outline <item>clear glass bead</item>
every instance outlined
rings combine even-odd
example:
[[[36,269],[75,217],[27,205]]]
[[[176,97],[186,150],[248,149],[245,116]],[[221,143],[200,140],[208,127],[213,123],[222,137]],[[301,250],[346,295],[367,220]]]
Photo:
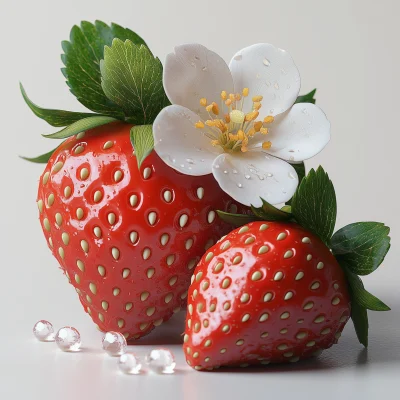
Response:
[[[81,341],[80,334],[76,329],[72,327],[67,326],[60,329],[59,330],[56,335],[55,340],[59,348],[64,351],[69,351],[71,352],[78,351],[81,345]]]
[[[33,332],[36,338],[41,341],[54,341],[54,330],[53,325],[49,322],[45,320],[40,320],[35,324],[33,328]]]
[[[118,365],[121,371],[127,374],[139,374],[142,367],[142,364],[141,364],[139,359],[132,353],[125,353],[120,356],[118,363]]]
[[[146,357],[145,360],[150,370],[156,373],[169,374],[174,373],[176,364],[174,356],[172,352],[167,349],[160,348],[152,350]]]
[[[104,350],[111,356],[120,356],[126,352],[127,344],[125,337],[119,332],[110,331],[105,334],[102,340],[102,345]]]

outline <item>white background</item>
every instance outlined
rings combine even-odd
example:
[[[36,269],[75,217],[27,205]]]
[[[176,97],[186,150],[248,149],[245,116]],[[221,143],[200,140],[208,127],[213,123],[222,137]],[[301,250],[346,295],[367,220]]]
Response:
[[[77,0],[17,0],[11,1],[0,0],[0,122],[1,145],[0,248],[0,399],[113,399],[117,398],[204,399],[282,396],[279,398],[335,399],[339,398],[374,399],[386,394],[395,399],[400,371],[399,316],[400,245],[399,190],[399,138],[400,46],[399,2],[395,0],[276,1],[262,0],[195,1]],[[269,42],[290,52],[302,75],[302,94],[317,86],[317,100],[332,122],[332,141],[324,151],[307,164],[310,168],[322,164],[334,181],[339,205],[338,228],[353,221],[368,220],[382,221],[392,227],[392,249],[380,270],[365,279],[366,286],[395,309],[391,313],[370,314],[370,350],[362,351],[350,322],[340,342],[317,360],[292,366],[250,371],[207,373],[194,372],[185,366],[179,344],[183,316],[178,316],[155,334],[142,340],[134,349],[140,354],[161,343],[177,352],[178,372],[175,376],[123,376],[117,372],[116,361],[100,352],[100,335],[82,310],[75,292],[62,275],[47,248],[39,225],[35,201],[38,180],[42,167],[22,162],[17,155],[38,155],[54,147],[54,142],[41,138],[40,134],[52,132],[52,128],[34,116],[23,102],[18,89],[18,80],[22,81],[30,97],[39,105],[70,110],[82,110],[81,106],[69,92],[60,71],[61,40],[68,39],[70,28],[82,20],[120,23],[138,32],[162,60],[178,44],[195,41],[215,50],[227,60],[240,48],[258,42]],[[38,343],[32,339],[31,329],[36,320],[49,319],[57,327],[70,324],[81,330],[85,350],[78,354],[61,353],[53,343]]]

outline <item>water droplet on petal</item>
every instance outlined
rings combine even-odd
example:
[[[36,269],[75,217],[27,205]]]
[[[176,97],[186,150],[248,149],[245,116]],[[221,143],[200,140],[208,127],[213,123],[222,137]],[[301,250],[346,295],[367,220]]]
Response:
[[[219,164],[215,164],[214,167],[215,169],[219,169],[220,167],[220,165]]]
[[[274,84],[274,87],[277,91],[279,88],[279,84],[277,82]]]
[[[146,357],[145,360],[148,366],[153,372],[157,373],[166,374],[170,374],[174,373],[175,368],[176,364],[175,359],[173,353],[169,350],[160,348],[152,350]]]
[[[237,183],[237,187],[242,188],[243,186],[241,183]]]
[[[41,341],[53,341],[55,340],[54,335],[54,330],[53,325],[49,322],[45,320],[40,320],[35,324],[33,328],[33,332],[36,338]]]
[[[56,343],[60,349],[67,352],[71,352],[78,351],[81,345],[81,341],[80,334],[76,329],[72,327],[67,326],[60,329],[59,330],[56,335],[55,338]]]
[[[194,160],[190,158],[187,158],[186,161],[187,162],[190,164],[194,164]]]
[[[118,361],[118,365],[121,371],[127,374],[139,374],[142,367],[142,364],[141,364],[139,359],[132,353],[126,353],[121,355]]]
[[[228,171],[226,170],[224,170],[224,174],[228,174]]]
[[[242,56],[243,55],[239,54],[235,56],[234,59],[234,60],[238,61],[242,60]]]
[[[232,173],[233,171],[233,174],[238,174],[238,171],[235,169],[233,169]]]
[[[263,64],[266,66],[270,66],[270,61],[268,59],[264,58],[263,60]]]
[[[251,178],[251,176],[247,174],[245,175],[245,179],[250,180]]]
[[[207,69],[207,67],[205,65],[203,68],[202,66],[202,71],[206,71]]]

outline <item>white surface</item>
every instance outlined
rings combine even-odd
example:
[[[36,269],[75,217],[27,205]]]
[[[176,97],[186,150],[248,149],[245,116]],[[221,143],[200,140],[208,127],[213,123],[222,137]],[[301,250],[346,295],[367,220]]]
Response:
[[[398,70],[400,63],[398,40],[400,33],[398,18],[400,7],[397,0],[368,1],[364,0],[309,1],[221,0],[190,1],[186,0],[139,1],[129,0],[66,1],[44,0],[11,2],[0,0],[2,41],[0,61],[1,90],[0,103],[2,145],[0,203],[1,216],[0,335],[0,399],[62,400],[81,399],[148,399],[199,400],[259,398],[334,399],[355,399],[398,398],[400,369],[400,302],[399,293],[400,219],[396,213],[399,194],[398,154],[400,145],[398,118],[400,83]],[[182,328],[178,317],[134,347],[141,356],[150,348],[161,344],[172,348],[177,354],[179,372],[172,376],[123,376],[117,369],[116,361],[100,351],[100,335],[82,310],[75,292],[62,275],[47,248],[38,222],[35,200],[40,167],[26,164],[17,158],[17,154],[36,155],[54,147],[54,142],[40,138],[40,133],[51,133],[52,128],[36,118],[24,104],[18,90],[18,80],[23,82],[29,95],[39,105],[77,110],[83,109],[69,93],[60,71],[60,41],[67,38],[72,25],[84,19],[96,20],[114,21],[138,31],[162,60],[178,43],[197,41],[218,52],[227,60],[238,50],[253,43],[265,41],[290,51],[302,76],[302,94],[317,86],[318,104],[326,113],[332,124],[332,141],[324,151],[308,163],[308,167],[322,164],[334,181],[339,203],[338,227],[357,220],[381,220],[392,226],[393,247],[383,267],[365,280],[367,287],[395,309],[389,313],[371,313],[370,349],[366,352],[358,345],[350,322],[338,345],[314,361],[287,367],[271,367],[261,370],[208,373],[194,372],[185,366],[177,341]],[[31,330],[36,320],[49,319],[55,326],[72,325],[80,330],[86,350],[77,355],[59,352],[55,344],[34,342]]]

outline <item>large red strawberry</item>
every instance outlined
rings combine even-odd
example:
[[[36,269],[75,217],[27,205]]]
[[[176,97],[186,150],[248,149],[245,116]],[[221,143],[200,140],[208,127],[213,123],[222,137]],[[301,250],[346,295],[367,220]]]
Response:
[[[294,362],[311,356],[337,342],[343,328],[350,316],[350,299],[344,274],[331,252],[320,239],[298,225],[291,223],[257,221],[236,229],[208,250],[195,270],[188,296],[188,313],[183,347],[188,364],[197,369],[211,368],[224,365],[266,364],[272,362]]]
[[[38,195],[40,219],[48,244],[71,283],[75,287],[84,308],[102,331],[115,330],[123,332],[127,338],[137,338],[148,333],[186,304],[187,291],[193,270],[205,250],[230,229],[229,225],[216,217],[215,209],[237,208],[232,200],[219,187],[212,176],[194,177],[183,175],[170,168],[153,152],[146,158],[139,169],[129,138],[130,124],[114,123],[80,134],[65,141],[52,156],[40,180]]]
[[[67,139],[54,151],[29,160],[38,163],[48,163],[39,183],[38,202],[41,222],[48,244],[71,283],[75,287],[83,306],[101,330],[121,331],[127,338],[138,338],[148,333],[185,305],[190,278],[196,264],[207,248],[228,231],[230,226],[216,217],[216,209],[236,211],[239,207],[219,187],[212,176],[194,177],[181,174],[166,165],[153,150],[152,124],[160,110],[169,104],[162,82],[163,67],[138,34],[113,23],[109,26],[100,21],[93,23],[85,22],[72,28],[69,41],[64,41],[62,59],[65,66],[62,70],[71,91],[81,103],[93,112],[86,113],[43,108],[31,102],[21,85],[21,91],[25,101],[35,115],[61,130],[47,136],[53,139]]]

